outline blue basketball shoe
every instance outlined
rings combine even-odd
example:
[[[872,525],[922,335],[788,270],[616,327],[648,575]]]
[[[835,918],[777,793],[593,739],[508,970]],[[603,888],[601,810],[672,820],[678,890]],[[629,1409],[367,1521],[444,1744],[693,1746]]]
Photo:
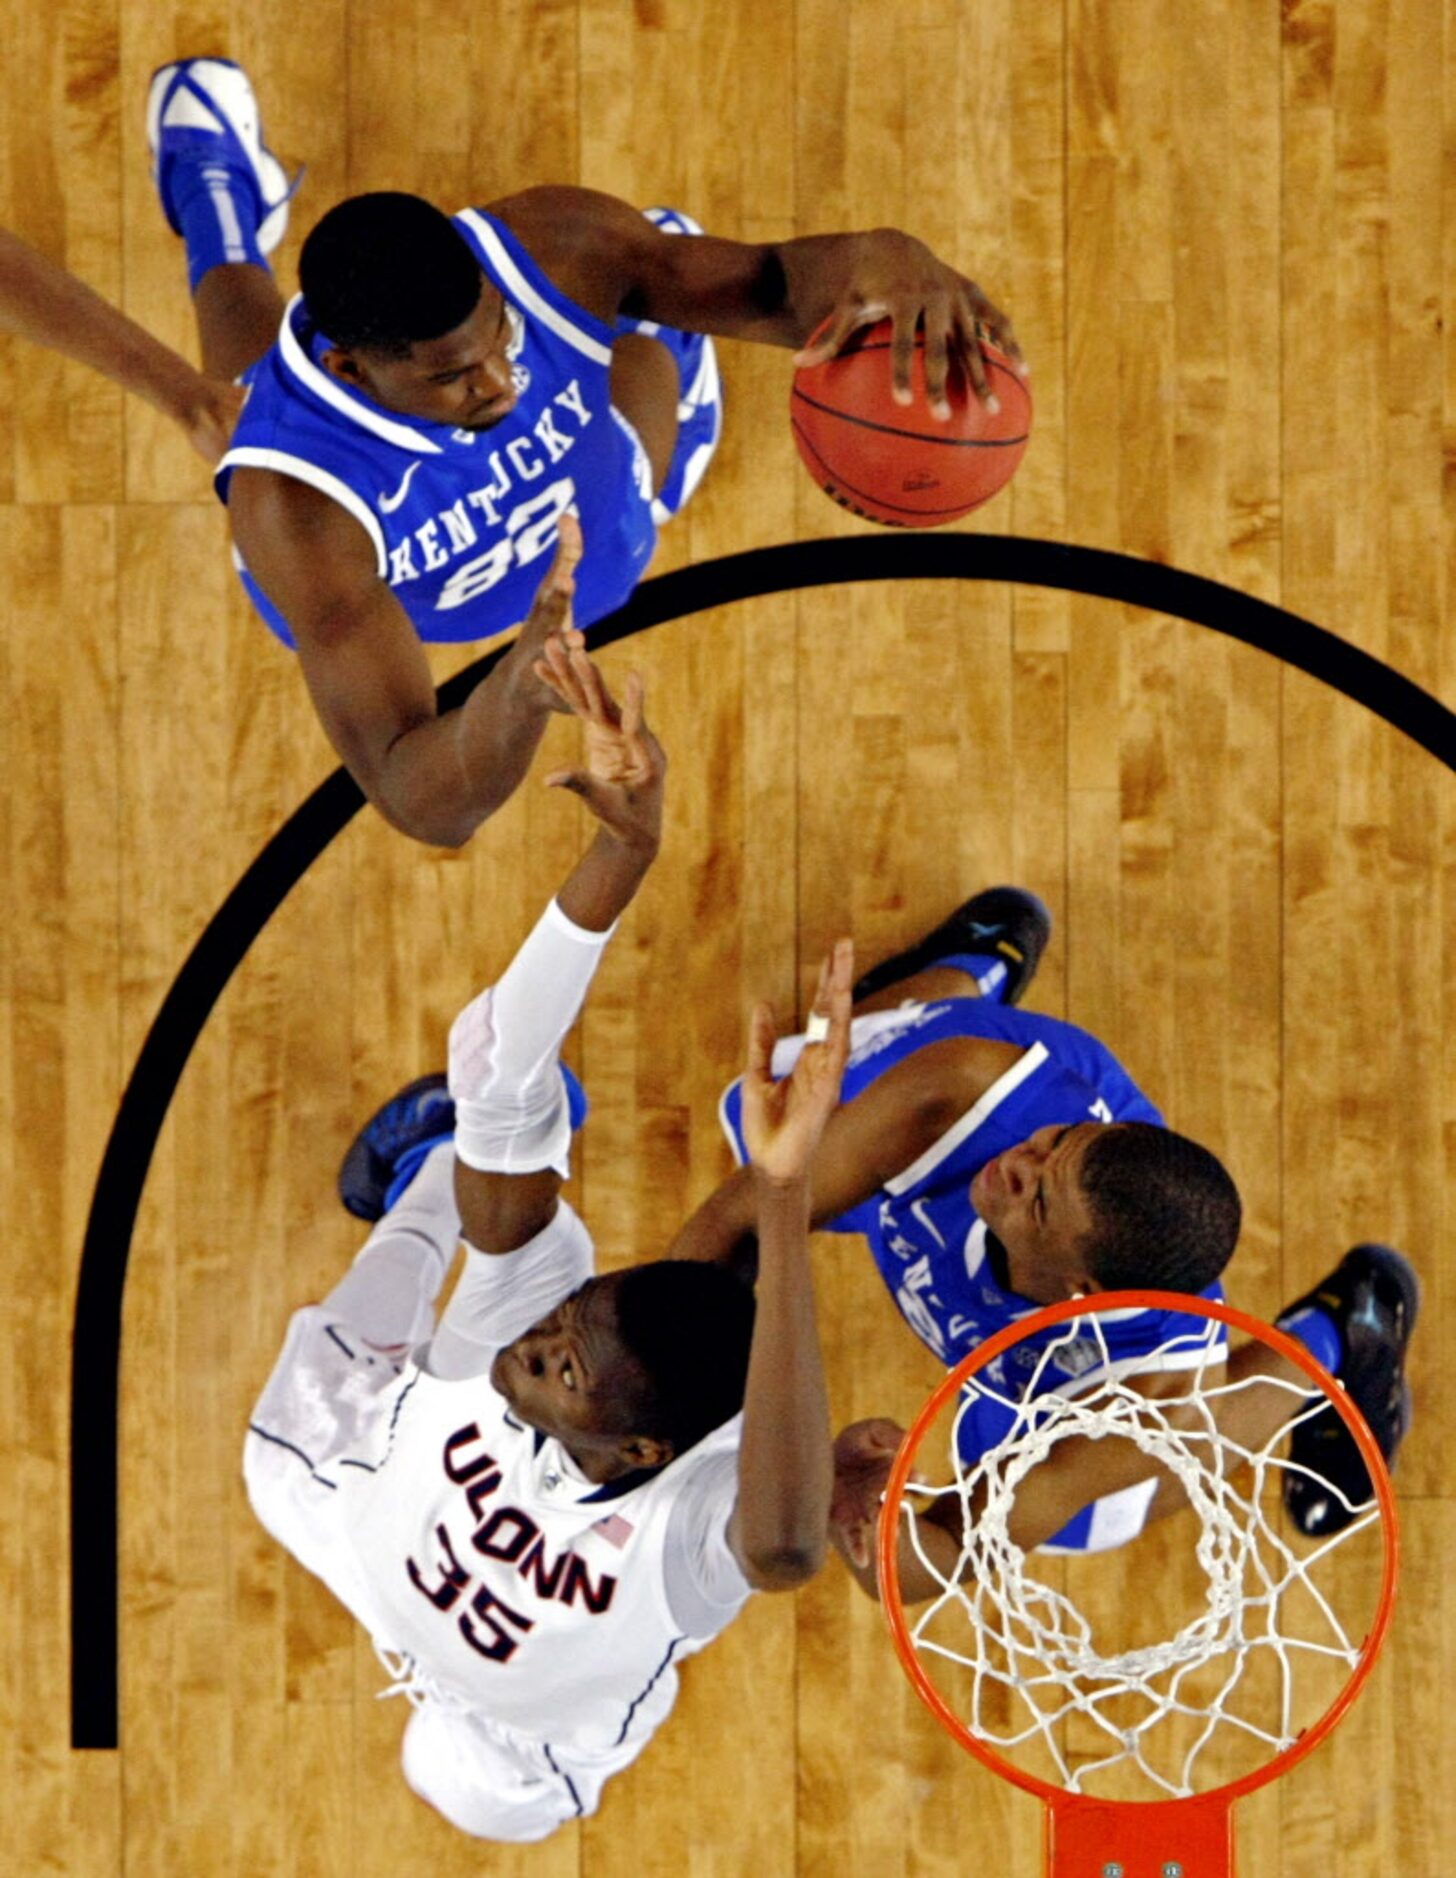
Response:
[[[404,1192],[433,1148],[453,1138],[456,1116],[445,1073],[434,1073],[411,1082],[377,1110],[348,1148],[338,1174],[338,1190],[342,1204],[352,1215],[372,1223],[382,1217]],[[560,1065],[566,1086],[571,1129],[575,1132],[585,1120],[590,1106],[582,1086],[569,1067]]]
[[[299,177],[290,184],[281,163],[263,144],[259,110],[248,76],[233,61],[205,58],[162,65],[152,76],[147,102],[146,127],[154,178],[168,223],[178,235],[184,232],[177,199],[177,176],[201,164],[221,168],[257,202],[257,246],[265,255],[275,248],[286,230],[289,203]]]
[[[721,434],[723,415],[722,389],[714,343],[709,335],[680,331],[651,321],[621,317],[615,324],[619,332],[635,331],[657,339],[673,354],[679,373],[678,436],[666,478],[652,505],[654,521],[660,526],[681,511],[696,489],[714,456]],[[642,213],[667,234],[702,235],[701,226],[682,212],[664,208],[649,208]]]
[[[852,996],[856,1002],[943,961],[964,957],[998,959],[1007,971],[1002,1002],[1015,1006],[1030,984],[1052,932],[1050,910],[1034,893],[1016,887],[999,885],[976,894],[915,945],[872,968],[855,983]]]
[[[1280,1313],[1280,1324],[1312,1305],[1336,1321],[1344,1346],[1337,1376],[1368,1425],[1387,1464],[1391,1465],[1412,1420],[1411,1393],[1404,1374],[1405,1356],[1419,1310],[1420,1286],[1413,1268],[1400,1253],[1384,1245],[1368,1243],[1355,1246],[1324,1281]],[[1287,1511],[1300,1531],[1310,1537],[1329,1537],[1346,1528],[1372,1499],[1372,1483],[1357,1444],[1332,1404],[1299,1423],[1291,1435],[1289,1460],[1310,1472],[1283,1471],[1283,1495]]]

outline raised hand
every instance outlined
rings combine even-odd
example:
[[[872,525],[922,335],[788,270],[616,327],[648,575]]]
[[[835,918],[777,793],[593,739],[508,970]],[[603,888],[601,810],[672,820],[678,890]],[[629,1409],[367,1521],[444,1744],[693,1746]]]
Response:
[[[842,1431],[834,1443],[834,1480],[829,1518],[830,1538],[854,1566],[863,1568],[869,1564],[881,1502],[894,1460],[906,1432],[897,1423],[881,1417],[854,1423]]]
[[[572,613],[576,569],[583,554],[583,539],[579,519],[567,510],[558,517],[558,539],[555,553],[512,651],[522,671],[533,670],[540,676],[539,664],[553,644],[568,652],[585,646],[584,635],[574,625]],[[547,682],[548,696],[554,709],[566,711],[572,708],[562,697],[559,688]]]
[[[842,938],[822,965],[809,1022],[809,1035],[790,1076],[775,1082],[770,1069],[776,1033],[771,1007],[759,1003],[750,1020],[747,1062],[742,1084],[742,1124],[752,1165],[773,1182],[786,1183],[805,1177],[827,1120],[837,1105],[849,1046],[853,972],[853,942]]]
[[[584,725],[585,767],[554,771],[546,779],[547,786],[565,788],[578,795],[607,830],[629,846],[656,848],[660,839],[663,792],[667,763],[662,747],[643,719],[644,688],[639,673],[629,672],[621,705],[612,697],[601,674],[580,644],[568,646],[561,637],[553,637],[533,667],[537,677]]]
[[[999,408],[990,387],[982,348],[983,338],[997,346],[1024,373],[1025,365],[1009,319],[992,304],[976,284],[941,262],[922,242],[897,230],[883,229],[853,237],[853,260],[846,277],[835,283],[833,311],[794,359],[795,366],[817,365],[836,355],[856,329],[889,318],[892,323],[891,365],[894,397],[903,406],[912,403],[911,369],[917,328],[923,320],[926,388],[932,415],[944,422],[951,414],[945,391],[952,361],[960,364],[980,400],[992,409]]]

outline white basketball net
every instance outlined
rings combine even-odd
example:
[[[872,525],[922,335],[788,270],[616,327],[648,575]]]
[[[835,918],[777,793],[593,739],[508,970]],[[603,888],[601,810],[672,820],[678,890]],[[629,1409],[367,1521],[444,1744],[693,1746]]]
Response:
[[[942,1488],[911,1487],[901,1506],[918,1557],[943,1588],[928,1606],[908,1615],[916,1650],[958,1666],[957,1704],[971,1733],[1004,1754],[1040,1742],[1068,1791],[1099,1792],[1091,1782],[1110,1768],[1136,1769],[1156,1791],[1118,1797],[1186,1796],[1209,1786],[1209,1769],[1195,1788],[1195,1762],[1224,1729],[1242,1735],[1241,1750],[1262,1762],[1288,1747],[1327,1704],[1303,1715],[1296,1700],[1296,1668],[1317,1657],[1351,1671],[1361,1655],[1318,1577],[1330,1555],[1380,1519],[1376,1504],[1342,1532],[1297,1556],[1265,1513],[1277,1514],[1279,1469],[1309,1474],[1280,1455],[1292,1426],[1327,1406],[1323,1392],[1263,1375],[1232,1384],[1205,1375],[1224,1362],[1223,1325],[1211,1318],[1203,1335],[1184,1333],[1137,1363],[1140,1371],[1197,1354],[1185,1395],[1155,1402],[1112,1373],[1046,1385],[1047,1371],[1077,1342],[1112,1367],[1098,1314],[1088,1311],[1038,1354],[1023,1393],[1007,1394],[982,1371],[964,1384],[950,1443],[956,1478]],[[1200,1528],[1195,1552],[1206,1585],[1202,1609],[1167,1641],[1110,1655],[1099,1654],[1090,1621],[1070,1598],[1027,1572],[1027,1555],[1011,1540],[1008,1524],[1018,1485],[1058,1442],[1075,1437],[1125,1437],[1178,1476]],[[1240,1447],[1219,1432],[1213,1414],[1219,1399],[1256,1385],[1288,1390],[1291,1419],[1257,1452]],[[948,1577],[925,1551],[910,1495],[959,1497],[965,1526],[961,1556]],[[1017,1417],[1006,1439],[970,1466],[959,1459],[959,1424],[979,1397],[1001,1404]],[[1169,1516],[1167,1531],[1186,1523],[1185,1511]],[[1174,1426],[1168,1410],[1196,1426]],[[972,1495],[985,1499],[972,1519]]]

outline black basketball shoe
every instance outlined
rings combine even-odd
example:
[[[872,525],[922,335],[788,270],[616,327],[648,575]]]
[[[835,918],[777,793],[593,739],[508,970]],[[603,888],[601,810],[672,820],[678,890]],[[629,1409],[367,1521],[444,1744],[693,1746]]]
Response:
[[[1412,1266],[1398,1251],[1378,1243],[1356,1245],[1323,1282],[1280,1314],[1280,1323],[1308,1305],[1326,1311],[1338,1324],[1345,1348],[1337,1375],[1368,1426],[1389,1466],[1411,1423],[1411,1394],[1404,1375],[1404,1358],[1419,1310],[1420,1286]],[[1283,1491],[1286,1509],[1300,1531],[1310,1537],[1330,1537],[1347,1527],[1374,1495],[1369,1475],[1356,1443],[1332,1404],[1296,1426],[1291,1438],[1289,1460],[1311,1471],[1308,1475],[1284,1470]]]
[[[1032,980],[1051,933],[1051,916],[1045,904],[1030,891],[1010,886],[988,888],[972,897],[914,946],[869,970],[852,988],[855,1002],[909,977],[950,956],[973,954],[997,958],[1005,964],[1008,975],[1004,1003],[1016,1005]]]
[[[370,1223],[378,1220],[386,1209],[386,1198],[406,1155],[454,1132],[455,1110],[444,1073],[435,1073],[410,1083],[381,1107],[359,1133],[345,1155],[338,1176],[339,1197],[348,1212]]]

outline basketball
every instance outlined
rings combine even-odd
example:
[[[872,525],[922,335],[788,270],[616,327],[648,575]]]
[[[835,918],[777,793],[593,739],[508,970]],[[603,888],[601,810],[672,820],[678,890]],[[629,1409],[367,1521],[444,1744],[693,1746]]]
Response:
[[[946,391],[952,417],[943,423],[931,415],[925,389],[923,334],[917,332],[912,370],[913,404],[900,406],[893,398],[890,359],[891,323],[886,320],[855,333],[837,357],[796,371],[791,392],[791,426],[798,451],[814,480],[836,501],[857,514],[886,525],[925,528],[953,521],[986,502],[1009,482],[1024,454],[1030,430],[1031,398],[1025,382],[999,350],[984,347],[989,384],[1001,407],[993,414],[982,405],[960,365],[952,363]]]

